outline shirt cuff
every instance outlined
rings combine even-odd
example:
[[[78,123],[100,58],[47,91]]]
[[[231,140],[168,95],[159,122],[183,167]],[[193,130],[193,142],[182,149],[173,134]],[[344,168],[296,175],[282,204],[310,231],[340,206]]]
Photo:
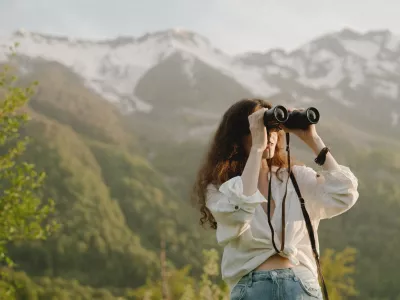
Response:
[[[243,194],[243,184],[241,176],[237,176],[227,181],[220,186],[219,191],[228,197],[228,201],[235,206],[235,209],[242,209],[248,211],[254,210],[254,207],[263,202],[268,202],[258,189],[253,195],[247,196]]]

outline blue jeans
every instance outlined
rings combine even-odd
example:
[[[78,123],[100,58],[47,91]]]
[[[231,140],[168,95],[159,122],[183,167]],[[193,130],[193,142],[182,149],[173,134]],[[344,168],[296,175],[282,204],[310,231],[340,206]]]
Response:
[[[293,270],[294,269],[278,269],[276,270],[267,270],[253,271],[241,278],[238,284],[234,286],[231,292],[231,300],[280,300],[294,300],[323,299],[321,289],[319,286],[317,278],[311,281],[304,280],[297,276]]]

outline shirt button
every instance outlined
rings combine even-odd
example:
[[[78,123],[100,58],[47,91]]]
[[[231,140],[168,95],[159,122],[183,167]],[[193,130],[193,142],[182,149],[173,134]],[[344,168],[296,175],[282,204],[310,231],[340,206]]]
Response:
[[[234,208],[235,208],[236,211],[237,209],[238,211],[239,207],[237,204]]]

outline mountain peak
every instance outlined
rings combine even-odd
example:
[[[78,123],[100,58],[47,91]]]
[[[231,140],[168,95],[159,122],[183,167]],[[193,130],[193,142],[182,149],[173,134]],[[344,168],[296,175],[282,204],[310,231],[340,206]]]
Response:
[[[155,39],[159,41],[174,41],[186,44],[189,43],[193,44],[197,46],[205,45],[207,46],[211,46],[210,41],[205,37],[199,34],[189,30],[181,28],[174,28],[166,30],[148,33],[138,38],[138,42],[142,42],[151,39]]]
[[[362,39],[365,40],[380,41],[384,40],[389,39],[393,36],[393,33],[389,30],[385,29],[381,29],[371,30],[362,33],[348,28],[344,28],[344,29],[333,35],[338,38],[348,40],[352,39],[353,40],[358,40]]]
[[[106,38],[102,39],[96,39],[73,37],[55,33],[41,33],[32,31],[28,31],[22,28],[13,32],[12,37],[19,39],[31,39],[36,42],[50,43],[57,42],[67,44],[73,44],[96,45],[108,45],[112,47],[133,43],[136,41],[136,38],[131,36],[119,36],[115,38],[109,39]]]
[[[335,34],[338,37],[344,39],[357,39],[361,37],[363,35],[358,32],[350,28],[346,27],[342,29],[342,30]]]

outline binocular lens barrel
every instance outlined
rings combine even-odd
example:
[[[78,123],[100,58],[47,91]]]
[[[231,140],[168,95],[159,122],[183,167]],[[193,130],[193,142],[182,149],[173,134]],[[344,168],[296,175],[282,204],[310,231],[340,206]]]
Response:
[[[270,128],[279,127],[281,124],[290,129],[306,129],[312,124],[318,123],[320,116],[319,112],[315,107],[310,107],[305,110],[299,111],[300,110],[293,111],[289,113],[284,106],[278,105],[266,111],[264,115],[264,123],[266,127]]]
[[[306,110],[307,118],[311,124],[315,124],[318,123],[320,116],[319,112],[316,108],[312,107],[311,107]]]
[[[274,110],[274,114],[277,121],[281,123],[286,121],[288,117],[288,113],[286,109],[283,107],[278,107]]]
[[[267,110],[264,114],[264,125],[267,127],[277,127],[278,125],[287,121],[289,115],[287,109],[283,106],[279,105]]]

